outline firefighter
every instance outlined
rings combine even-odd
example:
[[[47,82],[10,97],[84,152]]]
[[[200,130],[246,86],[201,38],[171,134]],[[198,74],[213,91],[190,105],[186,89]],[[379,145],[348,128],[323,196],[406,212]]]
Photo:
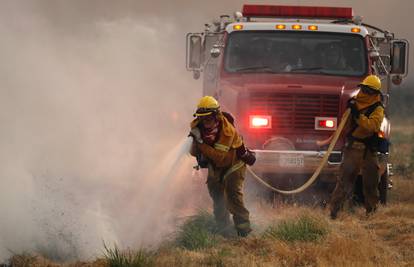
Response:
[[[374,75],[368,75],[359,86],[360,89],[357,95],[349,100],[348,106],[351,110],[351,116],[348,125],[349,132],[347,136],[346,143],[343,152],[343,160],[340,169],[340,173],[331,200],[331,208],[330,215],[332,219],[336,219],[338,212],[345,201],[350,199],[358,175],[362,173],[363,188],[363,192],[365,199],[365,207],[367,216],[376,211],[378,200],[378,185],[380,176],[377,152],[379,148],[379,141],[380,127],[384,117],[384,108],[382,104],[381,82],[378,76]]]
[[[220,111],[219,104],[216,99],[210,96],[203,96],[199,102],[196,113],[193,115],[196,117],[191,124],[191,130],[189,136],[193,137],[193,144],[190,153],[196,157],[200,166],[208,168],[207,184],[209,193],[213,201],[214,216],[220,231],[225,235],[230,225],[230,213],[232,214],[235,227],[239,236],[246,237],[252,230],[250,226],[249,213],[244,204],[242,188],[245,177],[246,168],[246,164],[252,165],[255,161],[255,155],[244,146],[242,138],[237,132],[233,124],[233,118],[227,113]]]

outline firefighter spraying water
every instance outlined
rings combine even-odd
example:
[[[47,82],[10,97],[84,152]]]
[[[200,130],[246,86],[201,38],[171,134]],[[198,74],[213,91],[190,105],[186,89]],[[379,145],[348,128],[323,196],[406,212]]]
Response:
[[[385,139],[390,139],[390,123],[386,114],[389,104],[389,93],[393,84],[397,86],[408,73],[408,41],[395,38],[394,34],[363,22],[361,16],[354,16],[352,8],[338,7],[314,7],[255,5],[244,5],[242,12],[236,12],[233,17],[223,15],[211,24],[207,24],[204,33],[191,33],[187,35],[187,68],[197,80],[203,72],[203,95],[211,95],[220,101],[222,110],[233,114],[237,122],[237,129],[243,137],[244,143],[256,153],[257,162],[251,168],[252,177],[263,178],[261,183],[280,193],[289,194],[303,192],[318,178],[321,183],[334,184],[340,172],[340,166],[343,162],[343,148],[348,138],[340,133],[348,117],[348,101],[357,94],[362,80],[370,75],[377,75],[382,82],[384,118],[380,124],[380,129]],[[378,159],[380,180],[378,185],[380,201],[385,204],[391,171],[391,165],[388,161],[388,150],[374,152]],[[290,183],[297,178],[302,183]],[[358,171],[357,179],[363,178]]]
[[[227,113],[223,114],[220,110],[219,102],[210,96],[206,96],[200,99],[195,115],[196,119],[191,124],[191,130],[189,136],[193,137],[193,142],[191,154],[197,158],[198,164],[202,167],[208,168],[208,173],[207,184],[209,192],[214,204],[214,216],[219,227],[224,235],[229,226],[229,213],[233,214],[233,219],[235,227],[239,236],[245,237],[252,231],[250,225],[249,212],[246,208],[243,199],[243,194],[242,190],[245,177],[246,168],[245,164],[253,165],[255,161],[255,155],[246,148],[241,137],[237,132],[233,124],[233,118]]]

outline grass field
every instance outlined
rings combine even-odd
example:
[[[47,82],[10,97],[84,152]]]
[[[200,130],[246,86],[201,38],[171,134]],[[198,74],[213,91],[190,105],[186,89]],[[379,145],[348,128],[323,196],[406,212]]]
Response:
[[[389,194],[389,205],[380,207],[376,214],[367,218],[362,208],[358,208],[353,212],[343,212],[336,221],[329,220],[327,209],[303,207],[295,205],[284,205],[273,208],[261,203],[256,211],[263,215],[260,220],[254,220],[254,234],[242,240],[233,234],[225,238],[219,235],[210,212],[202,211],[186,220],[177,230],[176,235],[153,250],[143,248],[135,250],[122,251],[116,247],[106,246],[101,257],[92,262],[78,262],[63,266],[414,266],[414,128],[413,124],[398,124],[393,126],[393,140],[391,160],[394,164],[393,188]],[[14,266],[62,266],[46,259],[39,255],[22,254],[11,257],[9,265]]]

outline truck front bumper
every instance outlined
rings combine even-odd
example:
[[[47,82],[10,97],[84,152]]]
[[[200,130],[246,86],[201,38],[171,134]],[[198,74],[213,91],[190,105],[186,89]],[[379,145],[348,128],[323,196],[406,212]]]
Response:
[[[292,150],[294,151],[264,150],[254,150],[257,159],[255,164],[252,167],[253,171],[258,173],[275,174],[313,174],[321,162],[321,161],[326,151],[300,151]],[[328,162],[321,172],[321,175],[327,174],[330,175],[338,173],[342,158],[342,153],[339,151],[333,151],[329,157]]]

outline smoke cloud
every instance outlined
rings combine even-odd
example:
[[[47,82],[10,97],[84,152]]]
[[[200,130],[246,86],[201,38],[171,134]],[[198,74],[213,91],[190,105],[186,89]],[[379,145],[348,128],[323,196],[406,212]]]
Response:
[[[135,246],[154,243],[170,230],[178,208],[183,207],[179,196],[185,193],[190,201],[192,192],[184,186],[191,182],[191,158],[177,160],[184,152],[186,146],[183,142],[200,89],[184,69],[183,35],[174,23],[168,23],[156,17],[124,16],[108,17],[103,14],[80,14],[75,11],[82,9],[82,4],[34,2],[5,2],[0,27],[1,42],[0,87],[0,159],[2,167],[0,171],[0,260],[7,258],[11,252],[38,252],[59,260],[66,260],[88,257],[101,251],[103,240],[110,245],[115,242],[122,246]]]
[[[171,231],[178,218],[192,211],[206,192],[201,178],[194,178],[191,174],[192,158],[180,157],[186,149],[185,136],[195,103],[201,94],[201,83],[194,81],[184,67],[185,51],[185,32],[201,31],[203,24],[222,14],[228,14],[241,9],[242,1],[158,1],[62,1],[2,1],[0,11],[0,189],[0,263],[13,253],[38,252],[59,260],[69,260],[92,257],[101,251],[102,242],[115,242],[124,247],[154,244]],[[389,20],[390,11],[400,18],[409,15],[406,1],[384,1],[368,3],[355,1],[342,1],[341,6],[352,6],[370,22],[396,32],[398,36],[414,39],[404,20]],[[279,4],[294,4],[313,5],[316,1],[278,1]],[[322,5],[333,5],[328,1],[317,1]],[[193,184],[198,184],[200,190],[193,190]]]

